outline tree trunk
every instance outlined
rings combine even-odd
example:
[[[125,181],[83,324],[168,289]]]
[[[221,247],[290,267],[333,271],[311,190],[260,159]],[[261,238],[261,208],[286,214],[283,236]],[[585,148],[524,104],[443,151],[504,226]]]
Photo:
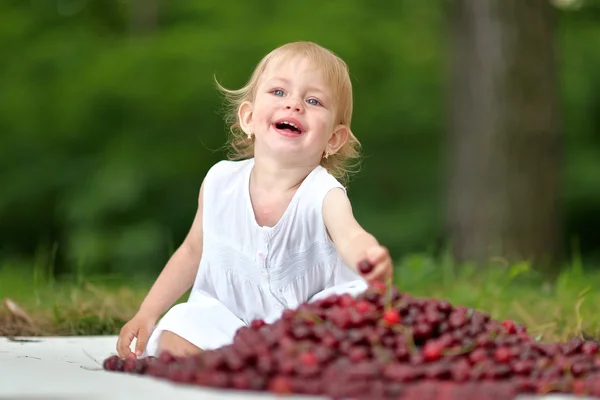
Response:
[[[450,13],[451,38],[450,93],[450,128],[447,226],[455,257],[459,260],[485,263],[496,257],[512,263],[528,259],[535,265],[554,270],[560,255],[558,182],[561,153],[559,108],[557,103],[557,78],[555,58],[553,10],[548,0],[453,0]]]

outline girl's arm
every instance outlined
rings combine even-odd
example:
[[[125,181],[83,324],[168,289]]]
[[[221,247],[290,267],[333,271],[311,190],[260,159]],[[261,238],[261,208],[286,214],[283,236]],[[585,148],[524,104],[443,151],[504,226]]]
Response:
[[[360,262],[366,259],[374,266],[373,270],[363,277],[370,282],[377,280],[385,281],[392,276],[393,268],[393,263],[388,249],[380,244],[374,236],[361,227],[354,217],[351,204],[345,192],[341,189],[332,189],[325,197],[323,204],[323,217],[328,232],[338,252],[345,263],[358,272],[357,267]]]

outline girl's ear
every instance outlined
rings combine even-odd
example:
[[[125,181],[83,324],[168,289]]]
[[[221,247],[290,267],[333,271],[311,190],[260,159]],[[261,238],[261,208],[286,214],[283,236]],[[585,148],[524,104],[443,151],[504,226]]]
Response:
[[[346,125],[340,125],[335,128],[331,137],[328,142],[327,150],[329,154],[333,154],[337,152],[347,141],[349,136],[350,131]]]
[[[238,110],[238,119],[240,122],[240,126],[243,131],[248,135],[252,134],[254,132],[253,125],[253,107],[252,103],[248,101],[244,101],[240,106]]]

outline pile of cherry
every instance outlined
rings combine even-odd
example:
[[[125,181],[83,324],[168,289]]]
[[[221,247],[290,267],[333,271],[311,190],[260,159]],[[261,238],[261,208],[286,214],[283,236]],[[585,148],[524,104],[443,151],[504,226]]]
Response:
[[[567,342],[555,343],[538,342],[527,334],[525,327],[508,320],[500,322],[479,311],[452,305],[444,300],[415,298],[383,286],[376,286],[357,297],[335,295],[285,311],[279,320],[270,325],[258,320],[238,331],[232,344],[194,356],[177,358],[165,352],[158,357],[123,360],[114,355],[104,361],[104,369],[147,375],[181,383],[217,388],[317,395],[340,399],[513,399],[519,394],[569,393],[600,397],[600,351],[597,343],[576,338]]]

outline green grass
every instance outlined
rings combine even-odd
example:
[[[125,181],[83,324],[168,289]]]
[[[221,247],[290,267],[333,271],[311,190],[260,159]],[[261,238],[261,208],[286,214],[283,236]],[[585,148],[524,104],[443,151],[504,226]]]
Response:
[[[80,276],[72,279],[55,280],[35,269],[31,272],[20,268],[0,268],[0,299],[4,301],[0,308],[0,335],[92,335],[117,334],[120,328],[136,311],[152,283],[151,279],[130,281],[117,277],[88,277],[84,279]],[[6,299],[10,299],[29,315],[34,324],[26,323],[8,310],[5,303]]]
[[[600,321],[597,315],[597,306],[600,302],[600,272],[585,272],[579,261],[565,267],[555,282],[546,282],[525,263],[511,266],[498,261],[485,270],[472,268],[466,265],[459,268],[446,258],[437,259],[424,255],[410,255],[397,263],[396,281],[401,291],[420,297],[444,298],[456,305],[463,305],[487,312],[495,319],[513,319],[526,325],[530,333],[544,340],[565,340],[574,336],[600,338]],[[113,277],[77,277],[60,281],[52,279],[48,273],[41,273],[39,268],[32,271],[0,266],[0,299],[11,299],[29,315],[34,323],[28,323],[17,317],[4,306],[0,308],[0,335],[81,335],[116,334],[124,323],[133,315],[152,283],[151,279],[132,282]],[[179,300],[185,301],[186,295]]]

